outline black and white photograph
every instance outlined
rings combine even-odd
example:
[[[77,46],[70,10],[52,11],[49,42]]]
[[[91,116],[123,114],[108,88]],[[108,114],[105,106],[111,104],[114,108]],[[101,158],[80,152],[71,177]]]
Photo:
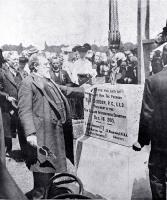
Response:
[[[0,138],[0,199],[24,200],[47,199],[147,200],[167,200],[167,194],[167,0],[0,0]]]

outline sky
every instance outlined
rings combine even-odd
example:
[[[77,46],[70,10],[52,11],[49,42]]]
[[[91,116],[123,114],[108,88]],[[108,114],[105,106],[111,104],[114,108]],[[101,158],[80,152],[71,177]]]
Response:
[[[25,46],[32,44],[43,49],[45,40],[48,45],[55,45],[66,44],[70,45],[81,44],[87,42],[92,44],[95,43],[98,45],[108,45],[108,0],[0,0],[0,23],[1,27],[0,32],[0,46],[4,44],[17,44],[21,43]],[[119,24],[122,42],[131,42],[136,43],[137,35],[137,0],[118,0]],[[167,0],[150,0],[151,13],[150,20],[150,32],[151,38],[154,38],[162,29],[165,26],[167,17]]]

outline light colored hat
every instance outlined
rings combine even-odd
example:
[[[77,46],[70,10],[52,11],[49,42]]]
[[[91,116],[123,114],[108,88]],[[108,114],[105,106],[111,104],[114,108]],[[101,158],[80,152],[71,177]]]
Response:
[[[35,55],[32,55],[30,56],[28,64],[30,69],[31,69],[32,64],[34,63],[38,63],[39,61],[39,60],[38,56],[34,54]]]
[[[29,56],[33,55],[34,54],[39,52],[39,50],[35,47],[33,47],[29,49],[28,52]]]
[[[106,53],[101,53],[101,59],[103,62],[107,62],[107,57]]]
[[[72,47],[68,46],[70,47],[64,47],[60,49],[64,52],[72,52]]]
[[[100,58],[101,54],[100,52],[96,52],[95,55],[95,56],[99,56]]]
[[[125,54],[121,52],[119,52],[115,54],[115,58],[117,61],[120,60],[125,61],[126,59]]]

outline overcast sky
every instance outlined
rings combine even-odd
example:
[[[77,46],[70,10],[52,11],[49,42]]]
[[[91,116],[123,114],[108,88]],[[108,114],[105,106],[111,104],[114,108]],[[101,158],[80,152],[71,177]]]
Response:
[[[25,45],[32,44],[42,48],[45,41],[50,45],[53,44],[73,44],[89,42],[90,43],[95,43],[99,45],[107,45],[108,29],[108,0],[0,0],[0,46],[6,43],[9,44],[18,44],[21,42]],[[119,21],[121,36],[123,42],[136,42],[137,34],[137,0],[118,0]],[[151,0],[151,16],[150,20],[151,28],[150,32],[152,37],[159,33],[166,22],[167,16],[167,0]]]

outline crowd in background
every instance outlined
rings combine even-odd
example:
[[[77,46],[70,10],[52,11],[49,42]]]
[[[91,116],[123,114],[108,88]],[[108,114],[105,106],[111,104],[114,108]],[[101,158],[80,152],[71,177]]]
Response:
[[[18,93],[22,83],[27,77],[31,77],[34,73],[38,76],[44,76],[60,86],[69,87],[66,90],[71,92],[71,87],[75,91],[75,88],[83,88],[88,85],[99,83],[124,84],[137,84],[137,57],[130,51],[121,52],[115,49],[104,52],[92,52],[90,44],[86,43],[83,45],[79,45],[72,47],[66,47],[62,48],[62,52],[58,54],[57,52],[52,53],[45,51],[40,51],[35,47],[22,51],[19,55],[17,51],[4,51],[0,50],[0,104],[2,112],[2,116],[4,125],[6,152],[10,152],[12,149],[12,142],[11,138],[16,136],[16,132],[23,132],[21,123],[18,120]],[[72,119],[83,119],[84,117],[83,95],[77,96],[76,92],[72,92],[76,94],[66,96],[70,107]],[[41,74],[37,73],[38,67]],[[44,71],[49,69],[49,74]]]
[[[67,159],[74,165],[73,134],[72,119],[84,119],[84,108],[83,104],[84,92],[84,87],[97,83],[124,84],[138,84],[138,64],[137,57],[130,51],[122,51],[110,49],[106,52],[95,52],[91,50],[91,45],[87,44],[70,47],[63,47],[61,53],[53,53],[45,51],[40,51],[34,47],[28,50],[25,50],[20,53],[9,51],[4,52],[0,51],[0,101],[5,137],[6,155],[9,155],[12,150],[12,137],[16,137],[16,131],[19,138],[20,146],[25,156],[25,161],[29,169],[33,172],[34,188],[25,195],[30,199],[40,197],[35,194],[43,195],[43,189],[54,174],[67,171]],[[159,80],[163,92],[165,91],[162,86],[161,81],[166,82],[165,76],[160,71],[166,73],[164,69],[167,65],[167,45],[161,50],[155,50],[151,59],[150,66],[150,81]],[[41,154],[36,151],[37,148],[44,152],[48,151],[52,155],[56,155],[58,162],[54,156],[48,160],[40,159]],[[153,110],[147,106],[148,97],[152,107],[152,95],[148,89],[148,95],[145,96],[146,108],[146,117],[150,116],[147,113]],[[140,150],[144,145],[141,140],[141,146],[137,143],[134,149]],[[143,133],[143,126],[141,120],[140,125],[141,133]],[[166,107],[166,103],[162,98],[162,101]],[[158,77],[164,76],[162,80]],[[147,122],[149,126],[150,117]],[[156,99],[160,98],[157,94]],[[154,179],[152,184],[154,188]],[[159,112],[155,117],[159,116]],[[166,113],[163,115],[166,117]]]
[[[0,50],[0,96],[1,94],[0,102],[4,126],[5,138],[5,143],[7,148],[7,152],[11,152],[12,146],[11,136],[15,136],[16,132],[22,127],[18,125],[17,119],[18,117],[16,114],[18,110],[18,91],[23,80],[31,74],[35,73],[40,61],[44,67],[48,66],[49,70],[49,78],[56,84],[68,87],[75,88],[83,87],[89,84],[103,83],[120,84],[137,84],[137,57],[130,51],[121,51],[113,49],[106,52],[96,52],[92,51],[91,47],[87,42],[83,45],[79,45],[72,47],[62,47],[61,53],[41,51],[34,47],[27,50],[23,50],[19,55],[17,51],[4,51]],[[67,97],[71,110],[72,119],[84,119],[84,114],[83,97],[81,98],[76,95]]]
[[[58,83],[64,85],[79,86],[85,83],[92,83],[91,78],[99,77],[103,77],[105,82],[115,84],[113,83],[133,84],[137,84],[137,59],[135,55],[131,51],[127,51],[121,52],[117,50],[109,50],[106,52],[93,52],[90,45],[87,43],[81,46],[79,44],[78,46],[62,48],[62,52],[58,54],[56,53],[52,53],[45,51],[39,51],[35,47],[28,50],[24,50],[21,54],[11,51],[4,51],[3,54],[4,59],[7,61],[6,64],[12,66],[10,67],[17,71],[21,62],[25,62],[25,70],[29,75],[30,71],[28,65],[29,59],[33,54],[37,53],[48,59],[50,63],[51,69],[58,75],[53,79]],[[25,61],[19,61],[19,59],[24,59],[25,57]]]
[[[91,50],[91,46],[87,42],[83,45],[79,45],[72,47],[62,47],[62,52],[60,53],[44,51],[39,51],[35,46],[27,50],[23,50],[19,55],[17,51],[1,51],[0,61],[2,69],[8,67],[11,72],[18,75],[15,77],[17,83],[31,73],[31,63],[33,59],[34,55],[39,55],[47,59],[50,66],[50,75],[52,79],[55,83],[72,87],[79,87],[85,84],[107,83],[116,84],[116,83],[123,84],[137,84],[137,57],[130,51],[109,50],[106,52],[95,52]],[[68,99],[71,107],[73,119],[83,119],[83,100],[78,99],[69,97]]]

